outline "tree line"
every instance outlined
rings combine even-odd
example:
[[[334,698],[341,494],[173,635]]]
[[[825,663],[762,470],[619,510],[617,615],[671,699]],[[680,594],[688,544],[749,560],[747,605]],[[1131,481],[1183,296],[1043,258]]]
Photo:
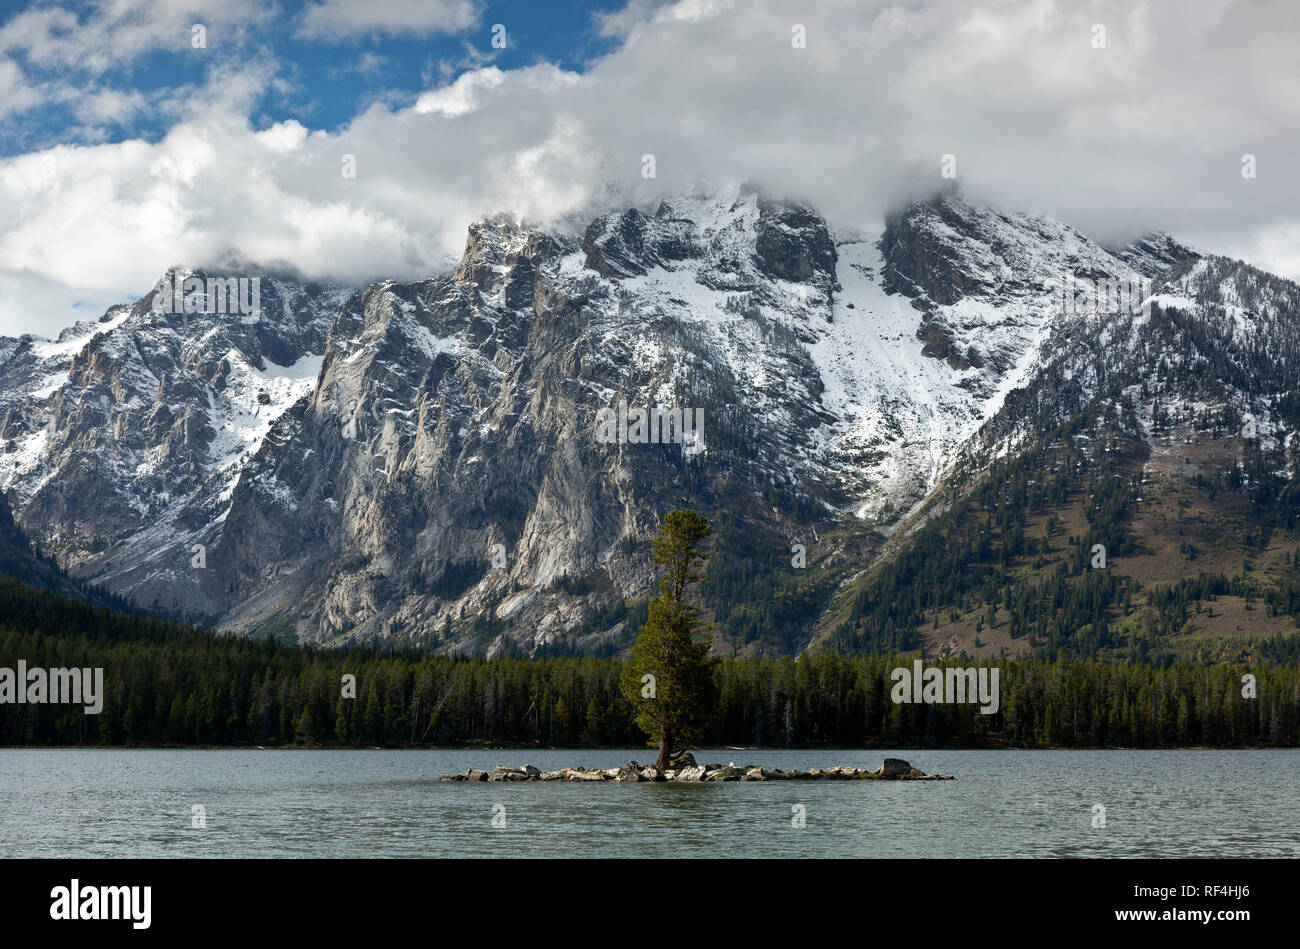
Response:
[[[0,704],[0,745],[422,746],[536,744],[570,747],[641,747],[645,741],[633,704],[619,689],[624,664],[615,658],[485,659],[448,657],[369,646],[340,650],[225,636],[144,617],[112,613],[0,578],[0,667],[25,659],[29,667],[102,667],[105,671],[105,703],[100,715],[86,715],[79,706]],[[1172,664],[1162,668],[1076,659],[997,661],[1000,695],[998,713],[984,716],[975,705],[897,704],[891,698],[893,668],[910,666],[914,655],[844,656],[829,650],[780,659],[722,659],[712,665],[717,712],[699,737],[702,746],[922,746],[1055,745],[1086,747],[1296,745],[1300,738],[1300,672],[1294,644],[1280,648],[1270,641],[1260,654],[1274,654],[1286,664]],[[1243,697],[1243,675],[1255,675],[1256,698]],[[354,676],[355,697],[345,697],[344,676]]]

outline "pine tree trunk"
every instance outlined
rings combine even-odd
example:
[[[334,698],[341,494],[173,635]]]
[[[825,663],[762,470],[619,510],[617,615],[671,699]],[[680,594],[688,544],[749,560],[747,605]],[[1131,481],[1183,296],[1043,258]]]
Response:
[[[667,730],[660,733],[658,756],[656,763],[656,767],[661,771],[667,770],[671,760],[671,736]]]

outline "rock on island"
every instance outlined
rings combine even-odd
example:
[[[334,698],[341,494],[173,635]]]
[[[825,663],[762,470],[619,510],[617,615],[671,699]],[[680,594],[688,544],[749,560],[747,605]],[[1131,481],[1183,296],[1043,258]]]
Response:
[[[689,752],[671,760],[669,769],[662,770],[653,765],[643,766],[632,760],[627,766],[602,769],[566,768],[544,772],[528,763],[516,769],[499,765],[491,772],[469,768],[465,774],[444,774],[439,779],[443,781],[477,781],[666,782],[803,780],[954,780],[952,776],[926,774],[902,759],[886,758],[875,771],[842,766],[787,771],[766,769],[760,766],[710,763],[699,766]]]

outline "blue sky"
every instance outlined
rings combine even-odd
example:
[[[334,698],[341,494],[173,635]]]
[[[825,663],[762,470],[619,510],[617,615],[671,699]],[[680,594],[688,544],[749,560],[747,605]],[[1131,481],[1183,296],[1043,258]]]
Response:
[[[395,106],[410,105],[422,89],[447,83],[466,71],[491,64],[506,71],[543,61],[577,72],[618,45],[615,38],[601,35],[596,15],[619,10],[624,4],[614,0],[495,0],[470,4],[472,23],[450,21],[447,33],[436,28],[440,18],[431,12],[425,32],[379,26],[338,35],[304,35],[305,12],[314,3],[292,2],[264,5],[275,12],[255,28],[236,29],[204,16],[203,7],[218,9],[226,4],[193,3],[194,23],[206,23],[205,48],[194,49],[192,25],[174,36],[172,46],[147,45],[134,57],[111,62],[106,68],[78,68],[75,62],[49,61],[18,47],[7,51],[32,85],[74,83],[83,95],[14,113],[3,119],[0,156],[19,154],[59,144],[119,141],[134,137],[155,142],[171,126],[171,117],[160,106],[177,90],[204,85],[216,59],[249,59],[273,64],[279,81],[255,103],[249,120],[260,129],[291,118],[316,129],[337,130],[377,100]],[[112,90],[144,98],[140,107],[87,123],[83,110],[85,95]],[[56,4],[76,17],[78,26],[53,32],[68,36],[95,21],[95,3]],[[0,31],[16,17],[55,5],[0,1]],[[505,26],[505,48],[493,47],[494,25]],[[366,7],[366,0],[353,0],[353,6]]]

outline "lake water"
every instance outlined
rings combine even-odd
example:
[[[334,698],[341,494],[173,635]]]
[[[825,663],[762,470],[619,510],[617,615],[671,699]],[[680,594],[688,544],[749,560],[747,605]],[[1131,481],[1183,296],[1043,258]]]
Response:
[[[696,759],[788,769],[836,765],[876,768],[884,757],[903,757],[926,772],[956,775],[952,782],[765,782],[685,784],[441,783],[438,774],[529,762],[545,770],[569,765],[609,767],[654,759],[649,751],[391,751],[0,749],[0,852],[11,857],[458,857],[462,856],[953,857],[1229,857],[1300,856],[1300,750],[1223,751],[704,751]],[[192,828],[193,804],[205,808],[207,829]],[[1092,827],[1097,804],[1105,807],[1105,827]],[[805,826],[791,826],[801,806]]]

